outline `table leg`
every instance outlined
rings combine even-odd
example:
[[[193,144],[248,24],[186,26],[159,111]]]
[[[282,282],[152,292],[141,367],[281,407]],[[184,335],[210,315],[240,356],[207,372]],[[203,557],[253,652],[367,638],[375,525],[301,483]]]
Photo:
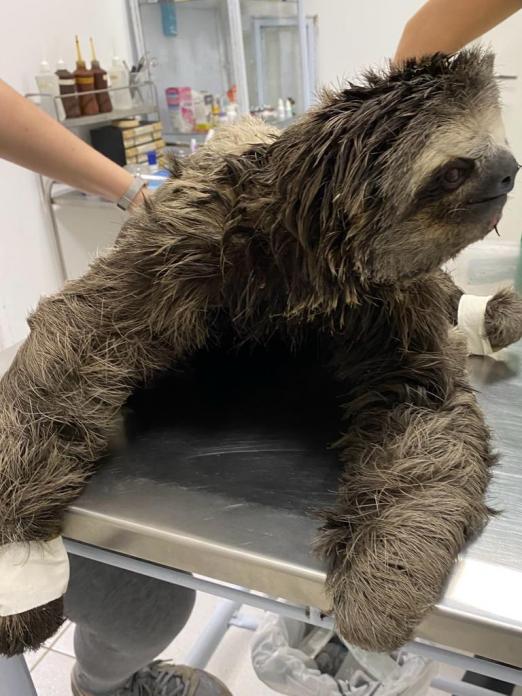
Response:
[[[474,685],[492,690],[500,695],[503,694],[508,696],[512,695],[515,689],[515,686],[504,681],[494,678],[466,671],[462,680],[465,683]],[[488,661],[507,667],[511,667],[511,665],[492,660]],[[480,659],[489,659],[476,655]]]
[[[203,630],[201,636],[194,645],[184,661],[189,666],[204,669],[219,644],[227,631],[232,617],[240,610],[242,604],[226,599],[218,604],[210,620]]]
[[[11,658],[8,658],[0,656],[0,696],[38,696],[35,689],[28,667],[22,654]]]

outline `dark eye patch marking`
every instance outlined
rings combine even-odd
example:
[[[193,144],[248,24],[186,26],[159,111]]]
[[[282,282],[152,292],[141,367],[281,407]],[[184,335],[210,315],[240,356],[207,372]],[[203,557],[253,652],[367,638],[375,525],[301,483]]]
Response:
[[[470,158],[454,158],[444,164],[432,173],[428,180],[418,193],[417,198],[418,202],[425,202],[439,198],[443,195],[457,190],[471,175],[475,168],[475,161]]]

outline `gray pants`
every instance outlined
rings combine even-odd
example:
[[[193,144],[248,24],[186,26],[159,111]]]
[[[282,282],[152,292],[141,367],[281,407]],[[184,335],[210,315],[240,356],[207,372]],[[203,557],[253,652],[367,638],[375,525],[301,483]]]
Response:
[[[71,576],[68,590],[65,596],[65,614],[76,625],[74,639],[78,681],[80,688],[97,695],[111,694],[125,682],[129,676],[155,658],[174,638],[181,630],[190,616],[195,600],[195,591],[76,556],[70,556]]]

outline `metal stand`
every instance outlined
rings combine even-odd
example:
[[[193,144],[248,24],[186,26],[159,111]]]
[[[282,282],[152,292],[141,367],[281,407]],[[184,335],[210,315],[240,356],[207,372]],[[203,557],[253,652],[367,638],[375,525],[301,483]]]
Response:
[[[226,633],[230,624],[231,619],[239,610],[241,606],[239,603],[229,600],[222,600],[218,605],[200,638],[196,642],[193,646],[184,662],[190,666],[204,669]]]
[[[183,572],[81,543],[65,540],[67,552],[172,583],[202,591],[225,598],[216,609],[200,639],[196,642],[189,654],[186,662],[192,666],[204,668],[231,624],[254,629],[256,624],[244,616],[236,616],[243,603],[321,627],[334,627],[333,620],[314,608],[294,605],[212,580],[193,576]],[[415,641],[407,644],[405,648],[435,661],[450,664],[475,673],[485,675],[511,684],[522,685],[522,670],[487,660],[467,656],[430,644]],[[0,696],[37,696],[24,657],[18,656],[10,659],[0,658]],[[467,683],[450,681],[442,678],[435,678],[431,686],[458,696],[494,696],[497,692]]]
[[[30,675],[28,667],[23,656],[16,656],[11,658],[7,658],[0,656],[0,696],[38,696]]]

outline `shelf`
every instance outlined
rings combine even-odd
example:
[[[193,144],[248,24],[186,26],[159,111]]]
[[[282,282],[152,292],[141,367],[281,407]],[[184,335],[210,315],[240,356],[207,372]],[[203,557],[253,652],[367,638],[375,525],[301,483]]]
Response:
[[[158,113],[158,105],[151,103],[147,103],[140,106],[134,106],[131,108],[123,110],[114,110],[110,112],[97,114],[92,116],[83,116],[75,118],[69,118],[61,121],[62,125],[70,128],[93,125],[106,123],[110,123],[111,121],[123,119],[143,114]]]
[[[186,133],[168,131],[163,133],[163,138],[167,146],[184,145],[188,147],[192,139],[196,139],[197,143],[200,144],[204,143],[205,139],[209,132],[203,132],[199,131]]]
[[[198,144],[202,144],[205,140],[208,133],[206,132],[198,131],[185,133],[179,132],[167,131],[162,134],[167,146],[173,146],[178,145],[185,146],[189,146],[191,139],[196,139]],[[281,130],[285,129],[297,120],[296,115],[280,121],[275,119],[266,120],[264,121],[267,125],[275,127]]]
[[[200,9],[215,9],[219,7],[222,0],[175,0],[177,6],[177,10],[183,9],[183,7],[197,8]],[[139,0],[139,6],[155,5],[159,5],[161,0]]]

